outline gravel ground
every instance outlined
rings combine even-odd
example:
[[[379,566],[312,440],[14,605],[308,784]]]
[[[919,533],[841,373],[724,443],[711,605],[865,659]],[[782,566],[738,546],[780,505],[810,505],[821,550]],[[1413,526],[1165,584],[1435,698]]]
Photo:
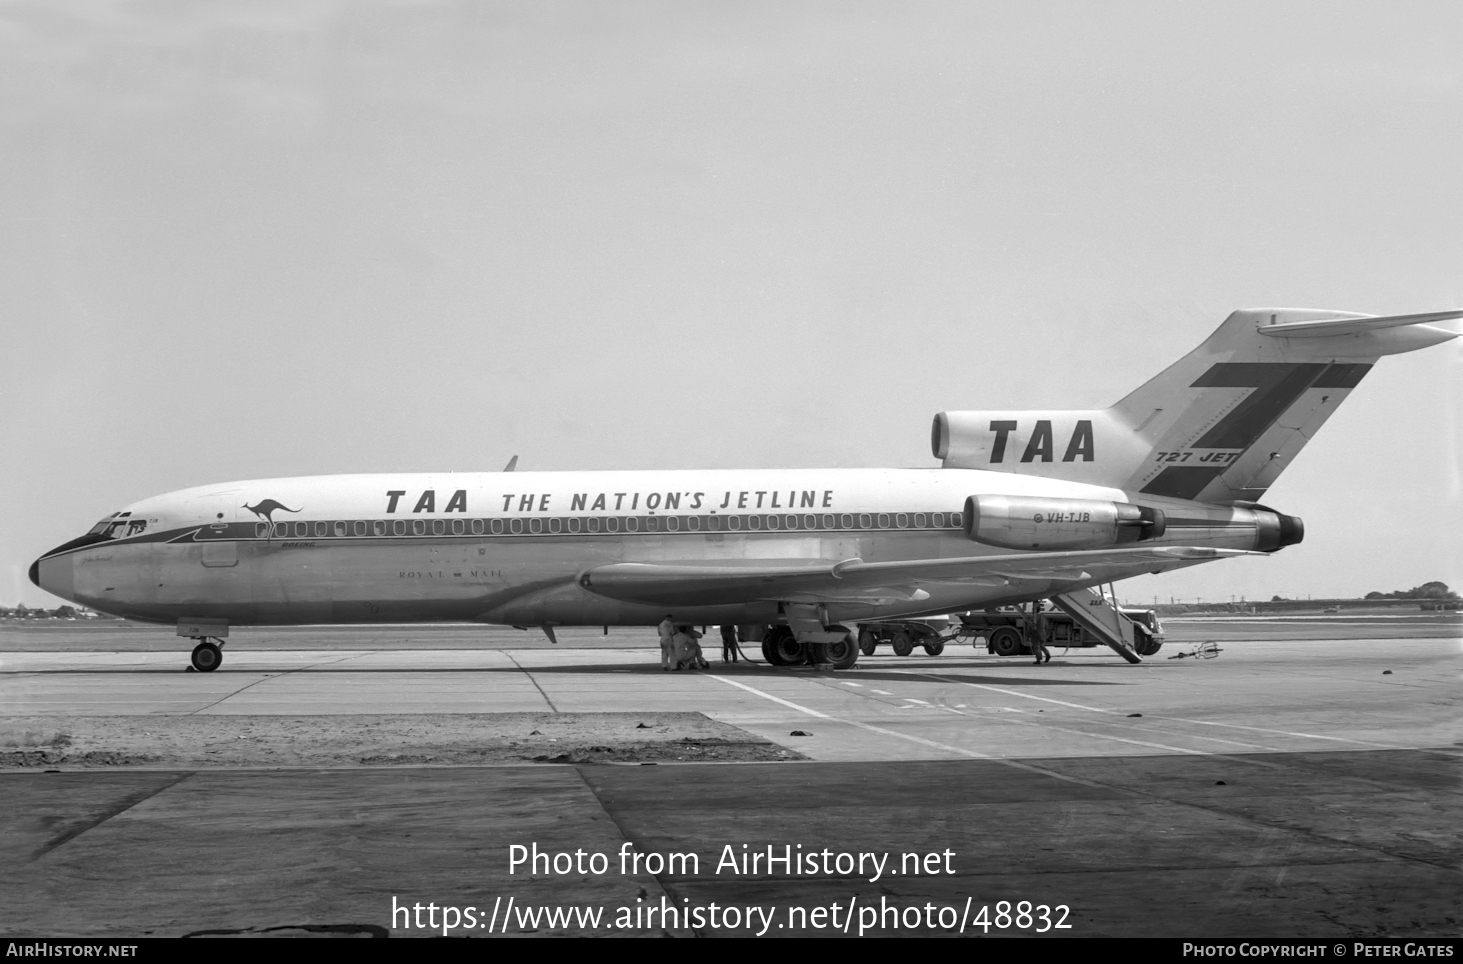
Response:
[[[525,713],[327,716],[211,716],[15,717],[0,719],[0,769],[127,767],[219,767],[444,765],[531,762],[562,763],[643,763],[683,761],[780,761],[806,758],[734,726],[688,713]]]

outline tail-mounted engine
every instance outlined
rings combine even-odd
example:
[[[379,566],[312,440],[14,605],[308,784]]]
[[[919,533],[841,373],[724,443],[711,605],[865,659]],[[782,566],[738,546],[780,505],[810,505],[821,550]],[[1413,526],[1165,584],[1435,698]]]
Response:
[[[969,497],[965,502],[964,527],[968,538],[983,544],[1011,549],[1048,551],[1102,549],[1159,537],[1164,533],[1166,524],[1163,512],[1149,507],[1098,500],[987,495]]]

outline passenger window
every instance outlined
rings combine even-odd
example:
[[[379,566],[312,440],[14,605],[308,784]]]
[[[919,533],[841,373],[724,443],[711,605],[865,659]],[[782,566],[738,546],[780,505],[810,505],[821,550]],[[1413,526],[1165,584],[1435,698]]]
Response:
[[[659,525],[657,519],[654,517],[650,517],[645,520],[645,531],[658,531]]]
[[[761,528],[761,517],[755,515],[747,516],[747,527],[751,530],[756,530]]]
[[[548,531],[551,533],[559,533],[562,528],[562,520],[558,518],[552,518],[548,520]]]
[[[289,532],[289,523],[276,523],[274,526],[274,536],[282,538],[287,537]]]
[[[679,519],[676,517],[669,517],[665,519],[665,523],[667,531],[679,531]]]
[[[701,520],[697,517],[687,517],[687,529],[691,531],[698,531],[701,527]]]
[[[639,530],[639,520],[633,517],[629,517],[625,519],[625,531],[630,532],[634,532]]]
[[[824,529],[835,529],[835,519],[833,515],[823,515],[822,525]]]
[[[308,524],[303,522],[298,522],[294,524],[294,532],[296,537],[305,537],[308,533]]]
[[[841,528],[848,529],[852,529],[854,526],[854,520],[852,514],[844,514],[840,516],[840,522]]]
[[[542,532],[542,520],[537,518],[529,520],[529,532],[536,534]]]
[[[914,517],[914,524],[916,528],[925,528],[927,525],[927,518],[925,514],[921,513],[917,513]]]
[[[877,518],[878,526],[881,529],[890,527],[890,516],[887,514],[878,514]]]
[[[739,530],[742,526],[742,519],[738,516],[730,516],[726,521],[728,530]]]
[[[403,520],[395,520],[392,527],[394,535],[398,536],[402,536],[406,534],[406,522]]]
[[[619,520],[613,516],[605,520],[605,527],[607,532],[615,532],[619,530]]]
[[[502,534],[504,530],[503,520],[499,519],[493,519],[490,523],[491,534]]]
[[[413,535],[426,535],[426,524],[424,520],[418,519],[412,522]]]
[[[328,523],[324,522],[316,522],[314,526],[315,534],[318,537],[326,537],[328,534]]]
[[[260,522],[256,524],[256,538],[263,538],[267,537],[269,530],[268,524]]]
[[[471,532],[475,535],[480,535],[484,533],[484,524],[482,519],[473,519],[471,522]]]
[[[934,513],[931,517],[931,525],[938,528],[943,528],[945,525],[944,513]]]
[[[952,527],[958,528],[962,526],[962,513],[952,513],[950,517],[950,523]]]
[[[591,517],[586,520],[587,526],[587,531],[591,533],[597,533],[600,529],[600,519]]]
[[[451,524],[452,528],[452,533],[455,535],[461,535],[465,533],[466,528],[465,521],[460,519],[454,519]]]
[[[869,514],[859,514],[859,528],[864,529],[872,528],[872,516]]]
[[[581,530],[581,519],[576,517],[571,517],[566,520],[566,531],[570,533],[579,533]]]
[[[387,529],[385,521],[375,521],[373,524],[373,531],[375,536],[385,536]]]
[[[368,533],[368,526],[367,522],[362,520],[354,522],[354,534],[357,536],[366,536]]]
[[[338,537],[343,537],[347,535],[347,522],[339,521],[334,523],[334,535]]]
[[[896,525],[900,528],[907,528],[909,525],[909,518],[907,514],[899,513],[896,517]]]
[[[522,519],[512,519],[509,524],[510,532],[517,534],[522,533],[523,530]]]

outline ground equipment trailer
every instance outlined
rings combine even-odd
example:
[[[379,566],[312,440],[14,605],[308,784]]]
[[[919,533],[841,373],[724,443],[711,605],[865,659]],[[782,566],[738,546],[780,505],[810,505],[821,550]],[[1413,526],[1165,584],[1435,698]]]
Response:
[[[929,656],[939,656],[948,640],[959,638],[958,628],[955,635],[947,635],[951,625],[951,617],[936,617],[932,618],[860,623],[858,629],[858,643],[860,652],[867,656],[874,655],[879,644],[889,644],[897,656],[909,656],[916,646],[921,646]]]
[[[1093,647],[1112,643],[1080,623],[1067,611],[1047,600],[1029,604],[955,614],[951,617],[859,623],[859,651],[866,656],[873,655],[880,644],[889,644],[896,655],[907,656],[919,645],[932,657],[940,654],[948,642],[967,642],[979,646],[982,639],[988,652],[1005,657],[1031,654],[1031,640],[1040,639],[1046,646],[1075,647]],[[1139,657],[1157,654],[1163,642],[1162,628],[1154,610],[1113,607],[1129,626],[1132,638],[1132,649]],[[1110,605],[1110,596],[1102,599]]]

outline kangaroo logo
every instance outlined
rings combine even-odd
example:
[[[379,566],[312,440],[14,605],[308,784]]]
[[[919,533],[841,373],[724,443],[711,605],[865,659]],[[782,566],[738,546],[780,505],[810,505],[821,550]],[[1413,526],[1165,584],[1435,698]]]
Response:
[[[291,509],[275,500],[266,498],[255,505],[247,505],[241,506],[266,521],[272,523],[272,513],[277,510],[281,510],[292,513],[297,513],[302,510]]]

